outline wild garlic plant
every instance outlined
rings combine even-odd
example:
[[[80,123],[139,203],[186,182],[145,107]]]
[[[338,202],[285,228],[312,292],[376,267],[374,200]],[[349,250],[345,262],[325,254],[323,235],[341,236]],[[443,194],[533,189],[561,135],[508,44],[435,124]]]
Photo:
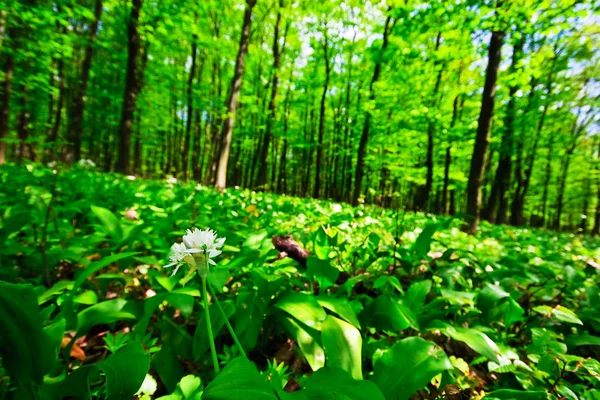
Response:
[[[181,266],[186,266],[190,269],[182,281],[184,285],[192,279],[197,273],[201,280],[203,304],[205,310],[206,322],[206,326],[215,374],[219,374],[220,369],[214,339],[210,315],[208,293],[209,291],[218,309],[221,314],[232,337],[241,354],[245,356],[245,353],[235,333],[212,288],[207,282],[210,271],[210,265],[216,265],[216,261],[212,260],[223,252],[220,250],[223,246],[226,238],[219,238],[216,232],[210,229],[200,230],[196,228],[193,230],[187,229],[187,234],[182,237],[182,243],[174,243],[171,248],[170,263],[164,266],[164,268],[173,268],[172,276],[176,274]]]

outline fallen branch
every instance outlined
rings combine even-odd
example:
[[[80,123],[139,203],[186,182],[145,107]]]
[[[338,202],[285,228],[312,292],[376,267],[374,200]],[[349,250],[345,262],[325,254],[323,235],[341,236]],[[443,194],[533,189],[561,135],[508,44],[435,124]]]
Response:
[[[289,257],[306,267],[306,262],[310,252],[307,251],[294,241],[291,235],[286,236],[275,236],[272,238],[272,242],[275,248],[280,251],[279,258]]]

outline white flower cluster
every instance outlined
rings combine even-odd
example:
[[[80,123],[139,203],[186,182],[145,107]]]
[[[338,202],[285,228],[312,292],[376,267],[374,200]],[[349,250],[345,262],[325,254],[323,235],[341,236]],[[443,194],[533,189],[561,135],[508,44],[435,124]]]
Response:
[[[92,160],[86,159],[82,159],[78,161],[78,165],[86,169],[92,169],[96,167],[96,165]]]
[[[220,254],[226,238],[218,238],[216,232],[209,229],[201,230],[196,228],[193,230],[187,229],[187,234],[182,237],[183,243],[174,243],[171,248],[170,263],[163,268],[175,267],[171,276],[176,274],[178,270],[182,265],[187,264],[192,272],[198,270],[199,275],[204,279],[208,274],[209,264],[216,265],[215,261],[212,259]]]

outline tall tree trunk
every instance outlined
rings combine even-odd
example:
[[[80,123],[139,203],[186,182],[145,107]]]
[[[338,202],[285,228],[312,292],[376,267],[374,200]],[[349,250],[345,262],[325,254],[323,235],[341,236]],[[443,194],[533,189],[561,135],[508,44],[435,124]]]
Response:
[[[128,23],[127,35],[128,41],[128,58],[126,70],[125,87],[121,118],[119,130],[118,161],[117,159],[116,171],[123,174],[130,174],[130,162],[131,152],[130,150],[132,130],[136,101],[140,88],[138,65],[138,60],[140,56],[141,44],[141,40],[138,27],[140,12],[143,4],[143,0],[132,0],[132,4],[131,11]]]
[[[68,139],[70,143],[67,148],[67,161],[78,161],[81,157],[81,150],[83,134],[82,129],[82,124],[85,104],[84,99],[89,79],[92,62],[94,43],[97,34],[99,22],[101,18],[101,14],[103,9],[102,0],[96,0],[94,8],[94,19],[91,24],[85,50],[85,53],[82,64],[80,77],[74,86],[73,95],[70,111],[70,121],[68,129]]]
[[[544,187],[542,197],[541,226],[545,226],[547,220],[546,215],[547,206],[549,189],[549,185],[551,180],[552,170],[552,158],[554,147],[554,135],[550,139],[546,163],[544,183]]]
[[[597,158],[596,169],[598,178],[597,187],[597,194],[598,192],[595,212],[595,217],[594,226],[591,233],[592,235],[596,236],[600,234],[600,141],[598,141],[599,145],[598,146]]]
[[[194,133],[195,137],[192,155],[192,162],[193,178],[196,182],[200,182],[202,178],[204,155],[202,143],[202,137],[204,136],[206,142],[207,135],[203,133],[202,119],[201,118],[202,110],[199,105],[195,109],[193,114],[194,118]],[[206,57],[203,55],[196,78],[198,87],[201,85],[205,61]],[[206,121],[204,125],[208,126],[208,121]]]
[[[287,149],[288,143],[287,138],[289,127],[290,106],[289,101],[290,97],[291,85],[289,85],[287,90],[286,95],[284,106],[284,112],[283,143],[280,159],[281,159],[280,163],[279,170],[277,185],[277,192],[281,194],[287,193],[288,188],[287,175]],[[290,81],[293,79],[290,77]]]
[[[325,22],[323,37],[324,40],[323,45],[323,49],[325,65],[325,80],[323,86],[323,90],[320,103],[318,137],[317,151],[315,167],[315,182],[313,190],[313,197],[318,199],[321,195],[321,169],[323,161],[323,141],[325,126],[326,103],[326,99],[330,78],[330,62],[328,52],[328,46],[329,48],[326,23]]]
[[[547,99],[542,108],[542,113],[538,122],[537,128],[529,157],[527,161],[527,167],[522,178],[521,177],[521,172],[518,170],[518,179],[521,178],[521,182],[518,182],[517,188],[513,202],[511,206],[511,214],[510,223],[513,225],[518,225],[523,224],[524,220],[524,215],[523,217],[526,196],[530,185],[534,165],[536,158],[538,145],[545,122],[545,120],[550,102],[550,97],[552,93],[553,77],[553,70],[557,59],[557,55],[553,59],[546,86],[546,95]],[[534,89],[532,86],[532,92]]]
[[[553,228],[560,231],[561,226],[561,222],[564,205],[564,198],[569,167],[570,167],[571,159],[577,144],[576,139],[568,148],[561,168],[562,172],[559,185],[558,192],[556,207],[556,216]]]
[[[21,92],[20,105],[17,121],[17,131],[20,142],[19,141],[18,159],[21,163],[24,159],[35,160],[35,154],[31,143],[28,143],[31,117],[29,107],[29,94],[28,96],[29,88],[23,83],[20,88]]]
[[[514,126],[516,114],[516,95],[518,88],[516,84],[512,84],[509,89],[509,98],[504,123],[502,140],[499,152],[499,160],[487,205],[484,211],[483,218],[491,222],[504,223],[507,209],[507,192],[509,187],[512,165],[512,158],[514,151]],[[512,61],[509,72],[510,75],[514,75],[517,71],[519,62],[522,57],[524,42],[523,38],[514,45],[513,50]]]
[[[6,53],[4,71],[4,79],[1,86],[2,88],[2,94],[0,106],[0,165],[4,164],[6,160],[6,144],[4,140],[7,137],[10,114],[10,101],[15,63],[14,51],[16,51],[15,38],[17,29],[13,28],[8,30],[9,36],[13,43],[12,48]]]
[[[484,173],[493,117],[495,99],[496,85],[501,57],[501,50],[503,43],[504,33],[500,31],[493,31],[491,37],[488,53],[488,62],[480,112],[473,154],[471,160],[469,178],[467,188],[467,204],[466,211],[467,215],[466,222],[467,222],[466,231],[472,234],[476,233],[480,217],[481,193],[481,186]]]
[[[354,189],[351,202],[353,206],[358,205],[358,201],[362,190],[362,181],[364,174],[364,161],[369,138],[371,114],[369,110],[365,114],[365,119],[362,133],[360,139],[357,155],[357,160],[355,172],[355,176]],[[382,55],[387,49],[389,42],[389,34],[392,17],[391,16],[392,7],[389,7],[384,29],[382,47],[380,51],[380,55],[376,60],[373,74],[369,88],[369,99],[372,103],[375,99],[374,85],[380,77],[382,64]]]
[[[273,74],[270,97],[267,114],[268,114],[263,144],[261,148],[259,169],[257,182],[256,186],[266,190],[267,188],[268,154],[270,145],[273,138],[272,130],[276,117],[276,100],[279,83],[279,71],[282,53],[285,46],[285,39],[286,35],[284,33],[284,44],[280,47],[279,41],[280,39],[281,9],[284,7],[283,0],[279,0],[279,7],[277,13],[272,46],[273,58]],[[271,162],[273,171],[276,171],[276,159],[273,157]],[[287,33],[287,28],[285,32]]]
[[[197,49],[196,36],[194,33],[192,40],[192,55],[191,53],[192,62],[189,74],[186,90],[186,99],[187,103],[186,120],[184,144],[182,154],[182,171],[183,179],[187,181],[188,163],[190,150],[191,136],[191,131],[193,119],[193,88],[196,71]]]
[[[434,121],[435,119],[428,116],[427,119],[427,150],[425,166],[426,164],[426,185],[419,190],[420,193],[416,202],[416,208],[418,209],[427,210],[429,199],[433,186],[434,158],[434,139],[436,126]],[[435,83],[429,108],[434,111],[437,104],[437,98],[441,83],[444,68],[439,68],[439,61],[437,58],[433,63],[434,71],[438,69]],[[435,53],[437,53],[441,43],[442,33],[440,30],[436,38]]]
[[[235,113],[237,108],[242,82],[244,67],[244,59],[248,49],[248,44],[252,19],[252,10],[255,5],[257,0],[246,0],[246,4],[239,48],[236,60],[234,74],[231,85],[231,89],[228,104],[228,111],[227,116],[223,124],[221,135],[221,147],[217,166],[215,187],[219,190],[224,190],[226,186],[227,173],[227,169],[229,158],[235,118]]]

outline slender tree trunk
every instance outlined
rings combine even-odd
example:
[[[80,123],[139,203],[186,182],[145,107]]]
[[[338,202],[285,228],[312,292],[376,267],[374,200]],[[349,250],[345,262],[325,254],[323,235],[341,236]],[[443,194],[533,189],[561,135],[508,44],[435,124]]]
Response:
[[[326,99],[330,78],[330,62],[328,52],[328,41],[326,24],[325,24],[323,38],[324,38],[323,47],[325,66],[325,80],[323,86],[323,90],[320,103],[319,119],[318,136],[317,153],[315,165],[315,182],[313,190],[313,197],[318,198],[322,195],[321,182],[321,171],[323,160],[323,148],[324,144],[323,141],[325,126],[326,103]]]
[[[207,135],[203,133],[203,128],[201,118],[201,114],[202,110],[199,104],[194,110],[193,116],[194,118],[194,135],[195,137],[192,156],[192,162],[193,178],[196,182],[200,182],[202,176],[204,159],[204,155],[202,143],[202,136],[206,142]],[[205,57],[203,55],[196,78],[198,87],[201,86],[205,61]]]
[[[427,135],[428,139],[427,143],[426,166],[426,185],[419,190],[420,193],[416,202],[416,208],[418,209],[427,210],[429,200],[433,187],[434,157],[435,123],[435,119],[428,115],[427,120]],[[437,98],[441,83],[444,68],[439,68],[439,59],[433,62],[434,71],[438,69],[437,76],[430,103],[430,108],[434,111],[437,104]],[[442,32],[439,31],[436,40],[435,53],[437,53],[441,44]]]
[[[597,187],[597,194],[598,192],[595,212],[595,217],[594,226],[591,233],[592,235],[596,236],[600,234],[600,140],[599,142],[597,156],[596,170],[598,178]]]
[[[354,189],[352,197],[352,205],[354,206],[358,205],[358,201],[362,190],[362,181],[364,173],[364,163],[369,137],[371,114],[368,110],[365,115],[365,119],[362,133],[360,139],[357,156],[357,160],[355,172],[355,176]],[[392,9],[391,6],[388,10],[388,15],[386,19],[383,37],[383,42],[380,54],[376,61],[372,78],[369,88],[369,100],[374,102],[375,98],[374,86],[380,77],[382,64],[382,59],[381,55],[386,51],[389,41],[389,35],[391,20],[392,19],[391,14]]]
[[[20,110],[18,114],[17,123],[17,132],[20,140],[19,144],[18,157],[20,163],[25,159],[31,160],[35,160],[35,154],[31,143],[28,143],[30,128],[30,122],[31,118],[29,100],[29,89],[25,84],[21,84],[21,89]]]
[[[231,86],[231,91],[228,103],[228,111],[227,116],[223,124],[221,135],[221,147],[218,161],[215,186],[219,190],[224,190],[226,186],[227,173],[227,169],[229,158],[235,118],[235,114],[241,89],[244,66],[244,59],[248,49],[248,44],[252,19],[252,10],[255,5],[257,0],[246,0],[246,5],[238,53],[235,66],[234,74]]]
[[[131,12],[129,17],[127,34],[128,42],[128,58],[126,72],[124,96],[119,132],[118,158],[116,167],[116,171],[123,174],[130,174],[130,164],[131,152],[130,147],[133,122],[136,101],[140,88],[138,65],[141,47],[141,40],[138,27],[140,12],[143,4],[143,0],[132,0]]]
[[[518,88],[516,84],[512,84],[509,89],[509,99],[505,116],[501,146],[499,152],[499,160],[494,179],[492,183],[491,191],[486,208],[485,207],[483,218],[491,222],[505,223],[507,207],[507,192],[509,188],[512,165],[512,158],[514,151],[514,126],[516,115],[516,95]],[[522,38],[514,45],[512,61],[509,74],[514,75],[518,69],[518,65],[522,56],[524,41]]]
[[[287,193],[288,184],[287,179],[287,149],[288,143],[287,138],[289,127],[290,106],[289,102],[291,87],[291,85],[289,85],[286,94],[284,110],[285,115],[284,119],[283,144],[281,153],[277,187],[277,192],[281,194]],[[292,79],[290,76],[290,82]]]
[[[488,63],[487,67],[483,94],[473,154],[471,160],[470,171],[467,189],[467,204],[466,211],[467,215],[466,222],[467,222],[466,231],[472,234],[476,233],[480,217],[481,193],[481,186],[484,173],[493,117],[495,99],[496,85],[501,57],[501,50],[503,43],[504,33],[499,31],[493,31],[491,37],[488,53]]]
[[[90,26],[89,34],[81,69],[81,73],[80,77],[74,86],[72,102],[71,101],[68,135],[69,144],[67,148],[67,161],[72,162],[80,159],[83,134],[82,129],[82,125],[84,114],[85,101],[84,100],[91,70],[94,44],[103,7],[102,0],[96,0],[94,8],[94,19]]]
[[[576,147],[576,142],[575,140],[567,150],[564,161],[562,165],[562,173],[559,186],[556,207],[556,217],[555,222],[553,228],[560,231],[561,226],[561,222],[564,205],[564,198],[568,173],[571,161],[572,156]]]
[[[197,50],[196,35],[193,35],[192,42],[192,55],[191,53],[192,62],[189,74],[186,91],[186,99],[187,103],[186,120],[184,144],[182,154],[182,169],[183,179],[187,181],[188,163],[190,150],[191,136],[191,131],[194,111],[193,104],[193,88],[196,71]]]
[[[281,10],[283,7],[283,0],[280,0],[275,24],[272,49],[273,55],[273,76],[271,86],[270,100],[268,106],[266,127],[263,144],[261,148],[259,169],[258,173],[257,186],[263,189],[267,189],[268,154],[273,138],[272,130],[276,117],[276,101],[279,82],[279,71],[282,53],[285,46],[285,42],[280,48],[279,39],[280,41]],[[271,162],[273,171],[276,171],[276,159],[273,157]],[[284,42],[286,36],[284,33]]]
[[[546,163],[544,183],[544,187],[542,197],[542,209],[541,216],[542,220],[541,222],[541,226],[545,226],[547,220],[546,216],[549,186],[551,180],[552,170],[552,159],[554,143],[554,139],[553,135],[550,139]]]
[[[13,43],[12,49],[6,54],[4,70],[4,79],[1,85],[2,90],[2,94],[0,106],[0,165],[4,164],[6,160],[6,144],[4,140],[7,137],[10,114],[10,101],[15,63],[14,52],[17,48],[14,44],[15,40],[16,29],[9,29],[9,36]]]
[[[537,153],[538,144],[542,133],[548,108],[551,100],[546,100],[543,106],[542,113],[539,120],[530,155],[527,161],[527,167],[521,182],[519,182],[511,208],[511,216],[510,223],[513,225],[518,225],[523,224],[524,220],[524,215],[523,217],[526,196],[530,185],[532,174]],[[552,93],[553,77],[553,70],[557,57],[555,56],[553,60],[546,87],[547,98],[549,99]]]

